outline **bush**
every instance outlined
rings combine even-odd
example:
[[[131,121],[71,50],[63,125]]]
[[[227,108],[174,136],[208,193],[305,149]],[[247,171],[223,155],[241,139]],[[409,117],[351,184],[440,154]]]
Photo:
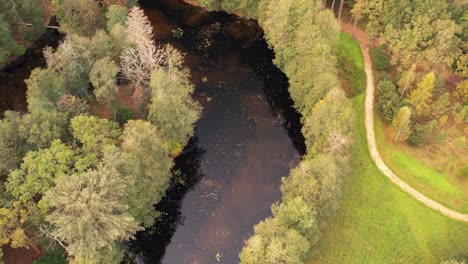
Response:
[[[461,179],[468,179],[468,165],[466,165],[464,166],[460,169],[458,174]]]
[[[393,78],[393,77],[389,72],[385,71],[378,71],[376,74],[376,81],[378,82],[386,80],[392,80]]]
[[[118,110],[116,116],[116,120],[120,125],[127,123],[127,121],[134,119],[135,119],[135,115],[133,111],[129,108],[125,106],[121,105]]]
[[[342,72],[342,76],[344,76],[349,83],[351,91],[350,90],[350,95],[353,97],[362,93],[365,89],[366,83],[366,79],[365,72],[357,67],[353,62],[352,57],[351,59],[342,48],[339,53],[338,60],[338,67]]]
[[[460,82],[456,87],[455,95],[459,98],[465,103],[468,102],[468,80],[463,80],[465,81]]]
[[[408,138],[408,143],[414,146],[419,146],[425,143],[430,135],[432,134],[437,127],[438,123],[437,124],[437,120],[433,120],[424,125],[418,124],[416,124],[409,137]]]
[[[373,62],[374,68],[380,71],[388,71],[389,61],[388,62],[389,53],[386,45],[381,45],[379,46],[371,49],[370,52]]]
[[[457,124],[461,124],[465,122],[468,122],[468,105],[464,105],[460,110],[459,113],[457,113],[455,117],[455,121]]]
[[[62,249],[56,248],[58,249],[49,250],[41,257],[37,260],[32,262],[34,263],[32,264],[67,264],[67,262],[63,255],[64,254],[64,250]]]
[[[402,101],[397,92],[396,87],[390,80],[382,80],[377,85],[377,105],[380,113],[384,120],[386,124],[391,124],[394,117],[397,113],[399,109],[402,105]]]

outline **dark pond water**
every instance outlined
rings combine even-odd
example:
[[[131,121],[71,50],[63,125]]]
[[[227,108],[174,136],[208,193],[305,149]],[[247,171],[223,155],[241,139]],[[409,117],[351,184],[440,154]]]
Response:
[[[156,225],[137,235],[137,239],[129,244],[129,251],[136,256],[139,263],[165,263],[169,264],[200,263],[239,263],[238,255],[244,242],[253,232],[253,225],[270,215],[270,204],[280,200],[280,189],[281,177],[288,175],[291,168],[297,164],[305,148],[300,131],[299,115],[292,109],[289,97],[287,77],[271,63],[274,55],[262,38],[262,31],[254,21],[242,20],[235,16],[217,12],[207,12],[200,8],[187,5],[179,0],[143,0],[142,4],[155,29],[155,36],[159,42],[172,44],[186,53],[186,62],[190,69],[196,89],[194,96],[204,107],[202,118],[197,124],[195,135],[182,155],[177,158],[174,173],[174,181],[165,198],[155,208],[163,213]],[[60,36],[55,31],[48,31],[25,55],[0,72],[0,114],[9,109],[21,111],[26,110],[24,79],[28,78],[31,70],[35,67],[45,65],[41,50],[45,45],[56,46]],[[175,37],[173,31],[179,29],[183,37]]]
[[[210,13],[174,0],[163,1],[147,0],[142,3],[155,29],[155,37],[162,42],[168,42],[187,53],[186,62],[191,69],[192,80],[196,85],[195,97],[204,106],[203,115],[196,128],[195,136],[184,153],[176,161],[176,178],[181,179],[168,191],[167,196],[156,208],[164,213],[158,224],[140,234],[131,247],[132,251],[139,255],[139,262],[150,263],[239,263],[238,255],[245,241],[253,232],[253,225],[270,215],[270,205],[280,199],[280,189],[281,177],[288,175],[291,168],[297,164],[304,147],[300,132],[299,117],[292,108],[287,89],[287,78],[271,62],[274,55],[261,37],[263,32],[254,21],[241,20],[237,17],[218,12]],[[175,38],[172,31],[180,28],[183,32],[182,38]]]

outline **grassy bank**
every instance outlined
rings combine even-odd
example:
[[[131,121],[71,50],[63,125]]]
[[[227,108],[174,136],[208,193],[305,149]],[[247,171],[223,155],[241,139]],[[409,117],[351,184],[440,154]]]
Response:
[[[398,189],[379,171],[370,158],[365,137],[364,118],[364,94],[353,98],[353,104],[358,118],[357,135],[352,151],[353,160],[351,165],[354,169],[349,178],[348,189],[336,215],[330,219],[317,248],[314,255],[310,257],[308,263],[438,263],[442,260],[451,259],[459,257],[468,257],[468,225],[451,220],[426,207]]]
[[[443,204],[449,208],[456,210],[460,212],[468,213],[468,193],[462,189],[455,183],[448,178],[446,174],[438,172],[428,167],[420,160],[405,151],[397,145],[395,145],[388,141],[384,134],[383,122],[377,116],[375,121],[376,127],[376,137],[378,148],[382,158],[390,169],[396,173],[400,178],[427,196]]]
[[[364,70],[364,63],[363,58],[360,51],[360,47],[358,43],[349,35],[344,33],[340,33],[340,40],[338,48],[338,68],[340,76],[342,77],[341,80],[343,87],[347,92],[350,96],[355,96],[364,92],[365,88],[365,82],[366,78]]]

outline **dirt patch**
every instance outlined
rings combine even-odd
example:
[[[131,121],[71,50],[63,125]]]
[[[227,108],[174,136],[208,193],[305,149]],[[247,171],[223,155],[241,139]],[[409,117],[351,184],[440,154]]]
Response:
[[[11,248],[10,246],[6,246],[2,248],[4,252],[3,261],[7,264],[30,264],[35,260],[39,259],[42,255],[42,253],[38,253],[37,251],[30,247],[29,249],[27,248]]]

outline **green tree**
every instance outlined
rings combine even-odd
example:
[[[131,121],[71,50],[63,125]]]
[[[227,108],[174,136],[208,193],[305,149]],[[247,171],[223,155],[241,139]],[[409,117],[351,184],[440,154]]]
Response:
[[[282,177],[282,183],[281,187],[282,197],[283,201],[287,201],[299,196],[313,209],[317,210],[319,192],[320,190],[320,184],[318,180],[314,174],[315,171],[309,159],[304,159],[297,167],[293,169],[288,177]]]
[[[121,54],[123,49],[125,49],[128,45],[126,34],[126,30],[125,26],[120,24],[116,24],[112,29],[110,32],[110,36],[112,40],[113,48],[111,51],[113,59],[114,58],[115,59],[119,58],[120,54]]]
[[[456,88],[455,95],[456,96],[461,99],[464,103],[468,102],[468,80],[464,80],[457,84]]]
[[[15,169],[19,163],[21,158],[20,148],[21,146],[21,139],[19,135],[19,129],[21,122],[21,118],[18,112],[7,111],[4,114],[4,118],[0,122],[0,175],[3,176],[8,174],[10,170]]]
[[[434,118],[438,119],[445,115],[448,115],[451,109],[450,108],[451,104],[450,100],[450,96],[448,92],[447,92],[442,95],[438,97],[431,107],[431,114]]]
[[[35,68],[31,73],[30,77],[25,81],[28,87],[27,92],[28,110],[31,112],[41,111],[42,110],[47,111],[51,111],[56,109],[56,104],[62,96],[66,93],[66,89],[64,81],[62,77],[51,68],[42,69],[40,68]]]
[[[125,194],[126,184],[123,178],[114,168],[100,165],[96,170],[92,170],[82,174],[74,174],[68,177],[62,177],[57,180],[57,184],[54,188],[47,192],[44,198],[51,210],[46,219],[51,225],[50,235],[65,244],[69,254],[75,257],[75,261],[86,263],[98,262],[101,257],[100,250],[113,247],[116,242],[129,240],[140,228],[133,217],[128,212],[128,206],[122,201]]]
[[[322,34],[321,27],[325,27],[315,23],[315,18],[313,10],[306,13],[298,26],[296,36],[291,44],[292,50],[283,56],[276,59],[275,63],[282,68],[289,78],[290,82],[289,90],[296,109],[305,116],[309,114],[312,107],[321,99],[333,88],[339,87],[339,79],[337,78],[336,59],[333,55],[333,47],[337,38],[339,33],[335,24],[330,29],[326,29],[330,31],[327,35]],[[283,61],[280,61],[281,57]]]
[[[432,99],[433,92],[435,84],[435,76],[434,72],[431,72],[426,75],[423,78],[417,85],[416,89],[415,89],[409,94],[408,99],[409,104],[412,105],[418,116],[427,116],[430,114]]]
[[[114,55],[108,51],[112,51],[112,39],[104,30],[97,30],[95,34],[90,38],[76,34],[67,34],[64,40],[59,46],[55,52],[49,47],[45,49],[44,54],[48,67],[53,69],[59,73],[63,78],[68,92],[75,95],[79,95],[85,98],[88,94],[88,91],[90,79],[90,73],[94,62],[108,55]]]
[[[0,6],[2,6],[2,14],[4,14],[4,18],[8,21],[10,25],[10,29],[15,29],[19,34],[18,38],[22,39],[24,38],[29,41],[35,40],[38,36],[44,32],[43,24],[45,20],[46,16],[46,7],[45,3],[39,2],[32,0],[0,0]],[[25,23],[32,25],[30,26],[26,26]]]
[[[157,127],[148,122],[140,120],[131,120],[126,125],[122,137],[121,154],[107,155],[109,160],[113,156],[112,163],[118,165],[122,174],[128,177],[127,181],[132,183],[127,186],[127,202],[130,208],[129,211],[132,216],[145,226],[149,226],[153,223],[157,213],[152,206],[160,201],[169,185],[169,180],[171,175],[170,171],[173,165],[168,144],[163,138]],[[118,161],[122,161],[120,166]]]
[[[199,104],[192,99],[191,95],[193,92],[194,88],[189,79],[189,73],[187,69],[177,70],[179,69],[169,69],[167,73],[161,69],[153,73],[151,79],[152,97],[148,119],[154,124],[161,129],[163,133],[166,137],[177,145],[184,146],[194,133],[194,126],[200,115],[201,110]]]
[[[392,137],[394,142],[406,140],[409,136],[411,132],[411,109],[407,106],[401,107],[397,114],[390,127],[390,134]]]
[[[96,59],[92,51],[91,42],[90,38],[74,34],[67,34],[63,42],[59,46],[55,52],[49,47],[44,50],[44,56],[46,59],[48,67],[57,71],[63,78],[68,91],[73,94],[82,96],[86,96],[89,84],[89,73],[91,69],[93,61]]]
[[[108,32],[111,32],[115,25],[118,24],[125,25],[127,20],[128,9],[124,6],[113,4],[115,5],[110,5],[106,14],[107,22],[107,28]]]
[[[28,209],[22,206],[20,202],[13,202],[9,204],[1,204],[0,211],[0,247],[5,245],[9,245],[14,248],[24,247],[29,245],[33,246],[36,251],[39,251],[31,242],[30,238],[26,237],[25,224],[29,217],[29,213]]]
[[[104,18],[100,11],[98,1],[92,0],[52,0],[55,13],[61,25],[61,29],[67,33],[76,33],[85,36],[90,36],[94,34],[97,29],[102,27],[104,23]]]
[[[10,173],[6,186],[9,193],[19,200],[24,203],[31,201],[35,198],[40,197],[48,190],[55,185],[56,179],[72,172],[75,156],[74,151],[69,147],[65,145],[59,140],[54,140],[50,148],[35,151],[31,151],[26,154],[20,169],[15,170]]]
[[[64,114],[57,111],[39,111],[39,110],[32,113],[27,114],[23,117],[19,132],[21,137],[26,139],[26,142],[33,148],[39,148],[48,147],[53,140],[62,138],[65,130],[66,121],[66,117]]]
[[[317,226],[315,217],[316,213],[309,206],[299,195],[297,197],[279,204],[274,204],[272,207],[272,212],[275,218],[279,224],[290,229],[294,229],[298,232],[305,237],[314,239],[313,238],[316,234],[317,230]]]
[[[310,248],[310,242],[295,229],[288,229],[282,225],[274,218],[269,218],[254,226],[254,235],[246,241],[244,246],[240,254],[240,262],[243,264],[249,264],[266,263],[270,264],[277,263],[282,263],[295,264],[304,263],[306,255]]]
[[[388,80],[382,80],[377,85],[377,105],[380,113],[384,120],[386,124],[391,124],[394,117],[397,113],[399,109],[402,105],[402,101],[398,94],[395,86],[392,81]]]
[[[20,49],[16,48],[18,44],[16,42],[13,38],[11,32],[9,28],[9,24],[5,19],[3,15],[4,14],[0,14],[0,65],[6,62],[13,55],[19,55]]]
[[[375,0],[373,1],[368,1],[364,4],[355,5],[355,8],[362,8],[362,10],[354,10],[354,12],[360,12],[367,17],[367,21],[366,30],[374,36],[379,38],[387,43],[392,53],[392,63],[401,65],[400,70],[406,70],[411,64],[426,61],[433,65],[449,68],[460,53],[460,42],[458,36],[461,32],[460,26],[450,17],[449,5],[447,1],[433,1],[430,5],[424,0],[407,1],[393,0]]]
[[[79,115],[71,119],[70,127],[70,131],[74,137],[82,146],[85,152],[92,152],[96,153],[100,156],[102,156],[102,152],[105,146],[116,143],[121,134],[118,124],[114,122],[110,121],[106,119],[101,119],[94,116]]]
[[[89,110],[89,106],[87,102],[79,97],[68,94],[64,94],[57,103],[57,110],[60,112],[65,114],[67,120],[69,120],[74,117],[81,114],[87,114]]]
[[[456,73],[462,78],[468,78],[468,54],[464,54],[460,56],[457,61],[457,68]],[[468,21],[468,17],[466,20]]]
[[[399,88],[400,93],[402,97],[404,96],[406,91],[411,87],[412,87],[416,79],[416,64],[412,64],[410,68],[402,74],[402,75],[398,82]]]
[[[305,141],[309,154],[319,153],[326,150],[329,146],[330,138],[334,133],[338,132],[345,137],[350,139],[355,118],[354,112],[352,108],[351,103],[346,97],[342,89],[333,89],[327,94],[325,98],[317,103],[311,111],[310,115],[306,116],[302,130],[305,138]]]
[[[103,58],[96,61],[93,66],[90,73],[90,79],[92,83],[95,88],[94,93],[98,102],[106,104],[112,112],[114,117],[117,111],[119,103],[119,91],[116,82],[117,75],[119,71],[119,67],[117,65],[110,57],[107,56]]]
[[[112,40],[108,33],[104,30],[100,29],[96,31],[96,32],[91,38],[91,52],[93,59],[93,63],[97,61],[98,60],[110,55],[110,50],[112,50],[113,46]]]
[[[419,146],[425,143],[430,135],[431,135],[436,128],[437,128],[438,124],[437,120],[433,120],[423,125],[418,123],[415,125],[408,138],[408,143],[415,146]]]

